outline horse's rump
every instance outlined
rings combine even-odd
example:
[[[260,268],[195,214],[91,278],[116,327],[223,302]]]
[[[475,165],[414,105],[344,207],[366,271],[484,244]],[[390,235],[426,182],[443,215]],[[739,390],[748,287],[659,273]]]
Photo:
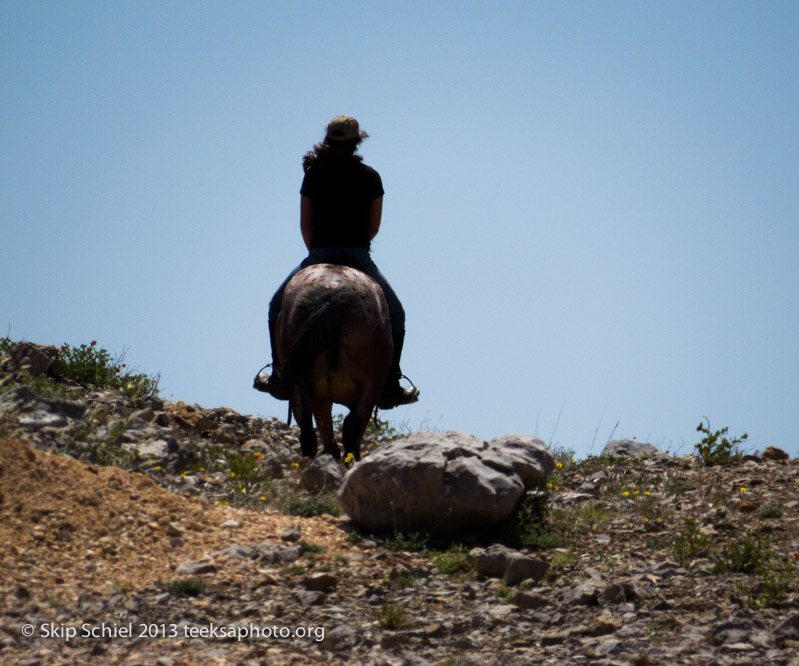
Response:
[[[319,423],[319,410],[333,402],[348,406],[352,415],[357,412],[359,422],[371,412],[378,400],[390,366],[393,348],[388,307],[382,290],[376,282],[363,273],[349,267],[326,264],[318,264],[303,269],[290,280],[284,292],[283,303],[277,324],[277,352],[282,366],[283,378],[290,391],[290,402],[298,422],[303,427],[302,419],[312,409]]]

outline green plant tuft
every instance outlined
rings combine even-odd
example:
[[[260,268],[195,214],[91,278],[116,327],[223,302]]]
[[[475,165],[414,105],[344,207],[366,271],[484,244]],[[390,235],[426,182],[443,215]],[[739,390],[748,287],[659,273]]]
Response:
[[[468,554],[469,550],[464,544],[454,544],[445,551],[433,551],[430,555],[432,561],[441,573],[447,575],[468,578],[474,576],[474,568],[468,563]]]
[[[426,549],[430,538],[429,534],[420,532],[410,532],[406,533],[395,531],[393,538],[386,541],[385,546],[391,550],[398,551],[420,552]]]
[[[304,496],[293,494],[283,495],[278,501],[281,511],[289,515],[304,517],[320,516],[326,514],[334,516],[340,516],[342,509],[334,493],[322,493],[317,495],[310,495]]]
[[[502,525],[503,538],[507,544],[513,547],[526,547],[538,549],[546,549],[562,547],[566,544],[566,539],[560,534],[551,529],[548,519],[549,510],[548,506],[549,494],[545,489],[537,491],[528,492],[514,512]]]
[[[674,538],[672,546],[675,559],[681,563],[694,557],[704,556],[708,554],[709,543],[707,537],[701,534],[699,526],[693,518],[689,517],[684,517],[684,526],[678,535]]]
[[[705,418],[707,425],[701,422],[697,427],[697,431],[705,434],[701,441],[694,446],[696,450],[702,458],[706,465],[725,465],[737,462],[743,457],[739,447],[749,436],[745,433],[739,438],[727,438],[728,427],[726,427],[711,433],[709,419]]]
[[[388,630],[398,630],[406,628],[411,624],[406,615],[404,606],[402,604],[388,603],[383,603],[375,612],[376,619],[381,629]]]
[[[774,554],[769,547],[769,539],[767,535],[750,533],[740,540],[731,543],[724,546],[714,567],[714,571],[721,573],[745,573],[749,574],[762,573],[767,567]]]
[[[206,587],[202,580],[191,578],[193,579],[175,579],[163,587],[174,596],[178,597],[193,596],[198,596],[205,593]]]

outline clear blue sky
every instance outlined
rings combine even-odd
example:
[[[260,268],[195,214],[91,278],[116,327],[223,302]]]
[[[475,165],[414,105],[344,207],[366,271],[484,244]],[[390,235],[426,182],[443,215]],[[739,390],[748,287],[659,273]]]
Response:
[[[799,455],[799,39],[799,2],[34,2],[0,1],[0,323],[2,334],[46,344],[98,342],[148,373],[160,372],[164,397],[284,419],[286,405],[251,389],[252,376],[269,359],[265,309],[276,286],[304,256],[298,221],[302,154],[321,138],[327,120],[338,114],[355,115],[372,137],[363,145],[364,159],[381,173],[386,188],[383,225],[372,255],[406,306],[408,335],[402,368],[422,390],[420,404],[383,413],[398,426],[468,432],[486,438],[510,432],[533,434],[583,455],[599,452],[609,437],[634,437],[680,453],[692,452],[701,416],[737,435],[748,431],[750,451],[772,444]]]

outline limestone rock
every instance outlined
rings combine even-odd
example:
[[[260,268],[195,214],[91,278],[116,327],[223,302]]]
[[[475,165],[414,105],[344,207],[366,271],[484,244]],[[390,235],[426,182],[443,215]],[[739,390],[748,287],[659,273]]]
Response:
[[[419,432],[387,444],[354,466],[345,477],[338,496],[344,510],[355,522],[377,531],[423,531],[449,533],[498,523],[510,515],[526,490],[539,486],[555,466],[554,459],[541,440],[531,436],[509,435],[485,442],[476,437],[458,432],[436,433]]]
[[[344,477],[344,474],[340,465],[331,455],[326,454],[317,457],[304,469],[301,475],[302,482],[306,490],[312,493],[318,493],[337,490],[340,486]]]
[[[640,442],[633,440],[626,439],[624,440],[615,440],[608,443],[602,451],[602,456],[621,455],[625,455],[635,457],[654,455],[658,453],[657,448],[651,444]]]
[[[765,460],[780,461],[786,461],[790,459],[790,457],[787,452],[779,448],[771,446],[767,446],[764,450],[761,457]]]
[[[329,592],[335,589],[338,584],[338,579],[336,576],[329,573],[319,573],[303,577],[302,584],[305,590],[316,591]]]
[[[214,562],[208,558],[204,558],[200,560],[185,562],[179,565],[175,570],[176,574],[188,575],[192,576],[215,572],[217,570]]]
[[[530,558],[519,552],[499,544],[495,544],[487,548],[476,548],[469,553],[468,560],[475,568],[479,574],[490,577],[501,578],[509,585],[515,585],[525,580],[531,579],[537,582],[545,575],[549,567],[548,563]]]
[[[59,357],[59,352],[57,347],[49,345],[45,346],[23,341],[19,342],[10,349],[8,353],[0,362],[0,369],[9,373],[25,372],[34,377],[45,373],[55,378],[62,377],[65,367],[63,362]]]

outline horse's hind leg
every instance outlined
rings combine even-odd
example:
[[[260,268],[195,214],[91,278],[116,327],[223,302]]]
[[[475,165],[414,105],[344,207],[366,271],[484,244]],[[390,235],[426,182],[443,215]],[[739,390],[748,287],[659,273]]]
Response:
[[[313,425],[313,415],[308,400],[298,400],[294,406],[294,412],[295,418],[300,428],[300,443],[303,456],[311,458],[315,458],[318,446],[316,434]]]
[[[313,412],[323,445],[324,453],[331,455],[336,460],[340,459],[341,454],[335,439],[331,412],[332,408],[332,402],[327,401],[313,400]]]
[[[362,439],[371,414],[371,407],[368,402],[361,400],[350,412],[344,420],[342,427],[342,441],[346,458],[351,452],[356,460],[360,460],[361,456],[360,448]]]

